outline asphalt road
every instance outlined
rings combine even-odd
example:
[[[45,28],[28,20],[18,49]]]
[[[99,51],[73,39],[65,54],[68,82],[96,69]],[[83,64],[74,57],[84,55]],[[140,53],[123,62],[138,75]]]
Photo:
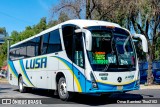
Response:
[[[80,95],[80,94],[75,96],[71,101],[67,102],[61,101],[58,97],[53,95],[53,91],[44,90],[40,89],[33,89],[26,93],[21,93],[18,91],[18,87],[9,85],[10,84],[0,84],[0,98],[14,98],[12,99],[21,98],[25,99],[28,98],[44,98],[48,101],[53,101],[54,104],[33,105],[31,106],[35,107],[76,107],[83,107],[94,106],[103,107],[101,106],[110,107],[121,107],[119,106],[125,107],[123,106],[130,107],[136,107],[134,106],[143,107],[158,107],[160,106],[160,102],[159,104],[118,104],[117,102],[121,101],[121,103],[126,103],[123,101],[128,101],[126,100],[133,101],[138,100],[143,101],[141,100],[147,101],[151,99],[151,100],[155,101],[154,97],[160,100],[160,90],[158,89],[147,89],[132,91],[125,93],[116,93],[109,96],[106,95],[101,97],[97,96]],[[5,105],[0,104],[0,107],[22,107],[20,106],[26,107],[30,107],[30,105]]]

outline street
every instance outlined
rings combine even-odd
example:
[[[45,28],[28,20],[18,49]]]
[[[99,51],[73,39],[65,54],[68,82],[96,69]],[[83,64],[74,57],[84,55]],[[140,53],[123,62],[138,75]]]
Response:
[[[46,104],[40,105],[41,106],[44,107],[53,106],[57,107],[58,106],[62,106],[66,107],[73,106],[81,107],[92,106],[111,106],[115,107],[120,106],[129,106],[133,107],[137,105],[141,107],[143,107],[147,105],[147,107],[157,107],[160,105],[158,104],[117,104],[117,99],[119,102],[121,101],[128,100],[134,101],[135,100],[141,100],[147,98],[151,99],[158,98],[160,99],[160,90],[158,89],[147,89],[132,91],[126,93],[116,94],[116,93],[109,96],[106,95],[101,97],[95,96],[91,96],[79,94],[74,97],[75,98],[68,102],[61,101],[58,97],[53,95],[53,91],[44,90],[40,89],[33,89],[26,93],[21,93],[18,91],[18,87],[14,86],[12,86],[9,84],[0,84],[0,98],[38,98],[46,98],[53,101],[53,104]],[[9,106],[16,107],[22,106],[22,105],[0,105],[0,106],[7,107]],[[22,107],[27,107],[30,105],[23,105],[24,106]],[[39,106],[38,104],[33,106],[39,107]],[[121,102],[121,103],[125,103],[123,102]]]

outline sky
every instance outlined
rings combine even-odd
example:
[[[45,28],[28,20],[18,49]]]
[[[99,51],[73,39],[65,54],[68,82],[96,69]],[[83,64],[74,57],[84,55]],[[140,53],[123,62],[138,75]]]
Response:
[[[0,27],[5,27],[7,31],[9,34],[10,35],[13,30],[15,30],[19,32],[25,30],[25,27],[28,26],[32,26],[38,23],[42,17],[47,17],[47,19],[48,21],[51,17],[51,8],[52,6],[57,4],[58,2],[58,0],[0,0]],[[55,17],[54,19],[56,19]]]

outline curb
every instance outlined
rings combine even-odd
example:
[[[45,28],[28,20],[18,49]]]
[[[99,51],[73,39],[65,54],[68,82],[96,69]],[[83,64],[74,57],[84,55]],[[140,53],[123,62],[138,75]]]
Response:
[[[160,85],[151,85],[147,86],[143,85],[140,85],[140,89],[160,89]]]

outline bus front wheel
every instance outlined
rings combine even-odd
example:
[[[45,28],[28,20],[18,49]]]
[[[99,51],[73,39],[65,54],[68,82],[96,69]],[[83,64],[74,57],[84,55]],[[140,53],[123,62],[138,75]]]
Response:
[[[70,99],[71,99],[71,93],[67,91],[67,87],[66,80],[64,77],[62,77],[59,79],[58,86],[58,92],[60,99],[66,101]]]
[[[18,80],[19,84],[18,82],[19,90],[22,94],[23,93],[26,91],[26,87],[24,87],[23,79],[21,75],[19,78],[19,82]]]

